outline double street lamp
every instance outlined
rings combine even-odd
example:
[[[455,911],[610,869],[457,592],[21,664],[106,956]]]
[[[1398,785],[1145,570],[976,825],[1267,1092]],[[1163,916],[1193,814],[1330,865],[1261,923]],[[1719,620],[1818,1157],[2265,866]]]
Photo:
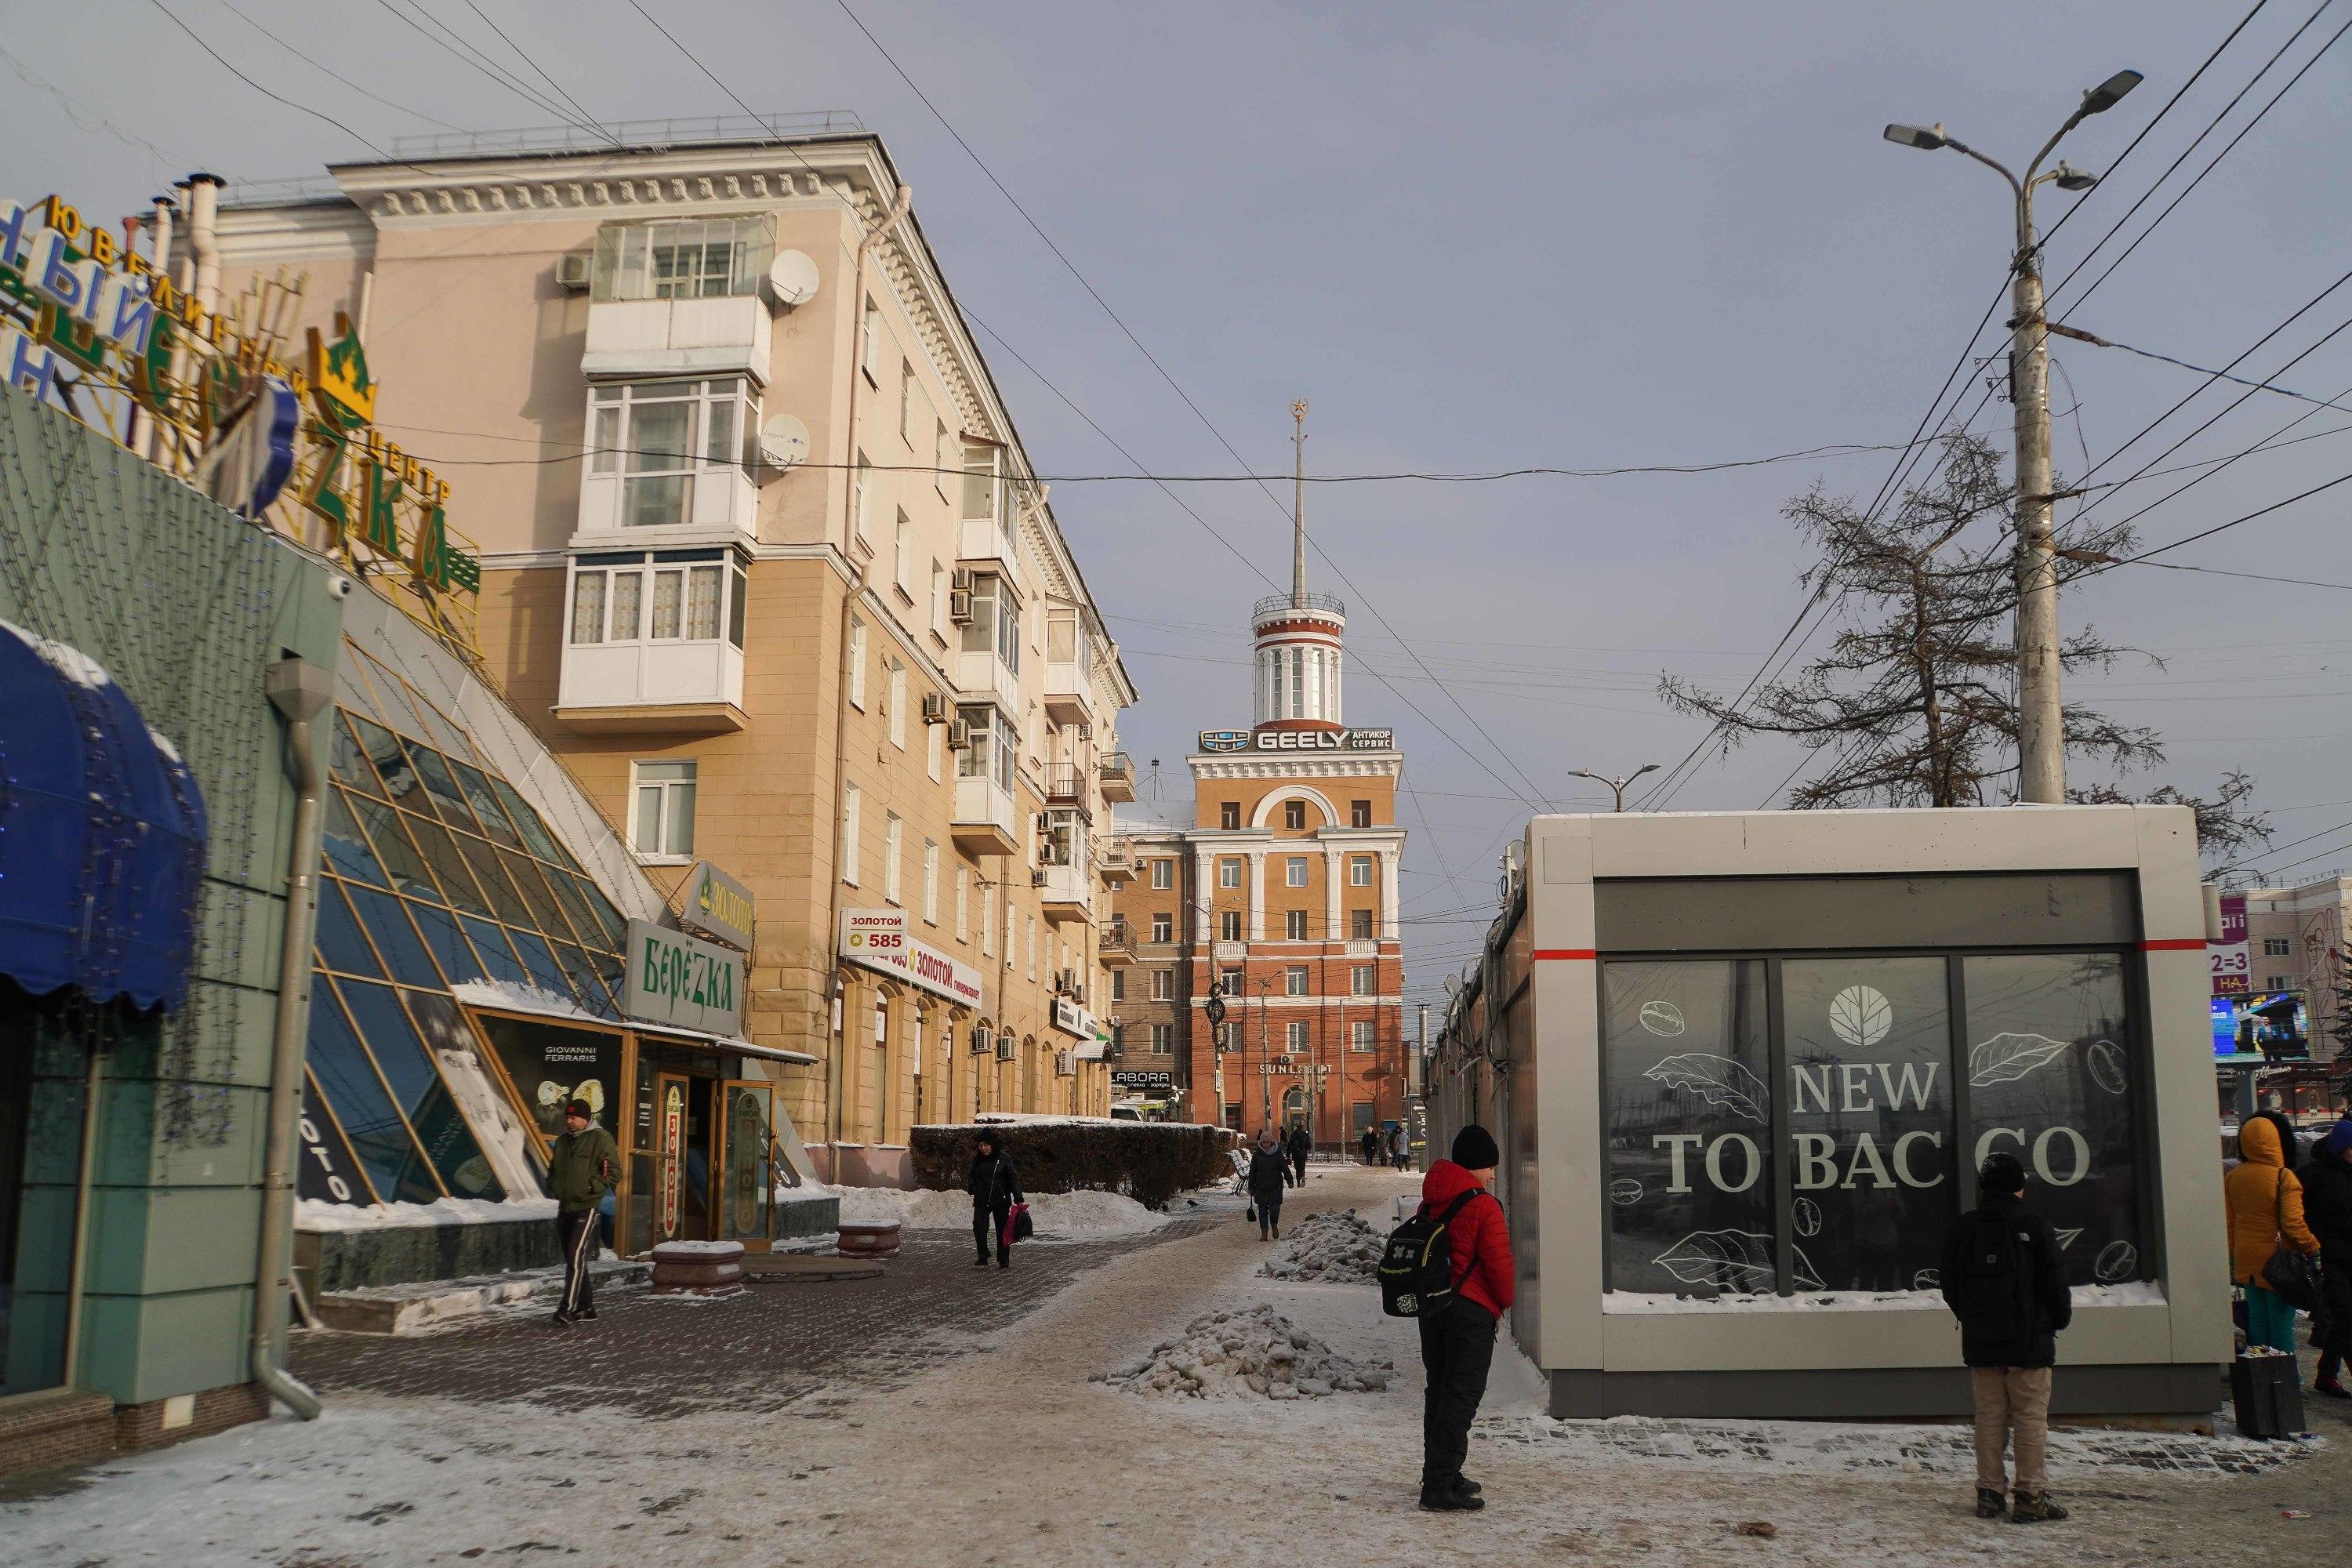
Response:
[[[1654,763],[1642,765],[1631,774],[1613,778],[1582,769],[1568,770],[1568,776],[1584,777],[1612,788],[1614,795],[1616,812],[1622,813],[1624,809],[1624,795],[1626,790],[1635,780],[1650,772],[1658,770],[1659,764]]]
[[[2081,104],[2035,155],[2021,179],[2000,163],[1948,135],[1940,122],[1929,129],[1889,123],[1883,133],[1889,142],[1922,150],[1953,149],[2000,174],[2013,190],[2015,219],[2010,382],[2015,425],[2017,511],[2015,645],[2018,663],[2020,798],[2029,803],[2063,804],[2064,744],[2053,514],[2051,419],[2047,388],[2047,326],[2032,205],[2034,189],[2047,182],[2071,193],[2093,189],[2098,178],[2063,161],[2046,173],[2040,167],[2063,137],[2084,119],[2113,108],[2144,79],[2140,72],[2124,69],[2084,94]]]

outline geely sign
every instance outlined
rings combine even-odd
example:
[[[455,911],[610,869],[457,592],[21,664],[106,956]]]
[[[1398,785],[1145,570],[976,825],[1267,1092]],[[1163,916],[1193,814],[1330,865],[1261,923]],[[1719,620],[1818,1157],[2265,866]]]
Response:
[[[1341,729],[1338,730],[1307,730],[1212,731],[1199,732],[1199,750],[1211,754],[1243,752],[1340,752],[1391,750],[1395,742],[1392,729]]]

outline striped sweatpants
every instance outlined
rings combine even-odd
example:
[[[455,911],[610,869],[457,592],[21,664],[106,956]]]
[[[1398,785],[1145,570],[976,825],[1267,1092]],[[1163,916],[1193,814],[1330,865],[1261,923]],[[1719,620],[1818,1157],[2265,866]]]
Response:
[[[576,1313],[593,1305],[589,1267],[597,1257],[600,1225],[599,1212],[593,1209],[558,1215],[559,1237],[565,1258],[565,1281],[558,1310],[567,1313]]]

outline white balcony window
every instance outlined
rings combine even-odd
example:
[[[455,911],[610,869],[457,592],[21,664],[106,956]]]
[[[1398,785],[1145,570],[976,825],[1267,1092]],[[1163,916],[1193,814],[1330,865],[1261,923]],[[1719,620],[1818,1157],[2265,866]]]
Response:
[[[642,857],[666,860],[684,859],[693,854],[698,764],[692,762],[640,762],[633,764],[631,837],[632,847]]]
[[[959,779],[982,778],[991,780],[998,788],[1009,792],[1013,790],[1017,741],[1010,721],[993,706],[964,706],[958,710],[969,728],[970,742],[959,755],[957,772]]]
[[[961,628],[961,651],[969,654],[992,653],[1016,677],[1020,668],[1020,607],[1016,593],[1001,575],[981,573],[973,577],[971,619]]]
[[[747,379],[727,378],[598,384],[590,392],[591,447],[583,484],[581,523],[582,531],[639,527],[749,526],[746,435],[757,427],[758,405]]]
[[[573,557],[567,634],[557,707],[567,713],[643,705],[740,703],[749,580],[741,560],[726,550],[586,552]]]
[[[774,257],[773,218],[764,214],[704,220],[683,219],[604,226],[597,235],[591,280],[591,302],[688,299],[755,294]]]

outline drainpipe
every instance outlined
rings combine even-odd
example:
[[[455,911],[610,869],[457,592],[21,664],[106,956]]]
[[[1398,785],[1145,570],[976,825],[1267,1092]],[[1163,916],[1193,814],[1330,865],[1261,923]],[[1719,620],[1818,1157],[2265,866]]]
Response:
[[[249,1360],[251,1378],[304,1420],[316,1419],[322,1406],[315,1394],[283,1369],[280,1315],[291,1289],[292,1171],[304,1041],[302,1030],[310,992],[309,952],[313,937],[321,840],[323,784],[314,752],[312,722],[327,708],[331,689],[330,674],[324,668],[290,657],[270,668],[264,685],[268,698],[286,723],[288,752],[292,763],[297,791],[273,1034],[260,1233]]]
[[[159,195],[152,198],[152,209],[145,223],[150,234],[150,258],[156,277],[168,277],[174,202],[169,195]],[[132,452],[152,462],[156,459],[161,436],[154,418],[142,405],[132,404],[127,445]],[[135,216],[124,218],[125,252],[131,249],[132,235],[142,221]]]
[[[63,1381],[68,1387],[76,1387],[88,1262],[89,1218],[104,1059],[98,1042],[92,1039],[86,1084],[71,1250],[72,1262],[68,1298],[63,1361]]]

